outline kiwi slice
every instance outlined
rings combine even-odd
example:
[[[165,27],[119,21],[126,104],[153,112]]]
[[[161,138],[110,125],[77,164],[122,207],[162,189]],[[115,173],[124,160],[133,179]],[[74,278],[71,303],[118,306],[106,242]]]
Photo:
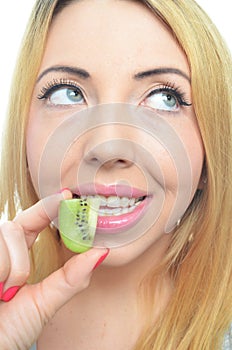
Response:
[[[72,251],[77,253],[81,253],[86,251],[90,249],[93,245],[94,238],[97,224],[98,211],[100,204],[100,199],[95,197],[91,198],[87,197],[86,199],[79,198],[64,200],[60,202],[59,213],[59,229],[61,237],[64,243],[68,249]]]

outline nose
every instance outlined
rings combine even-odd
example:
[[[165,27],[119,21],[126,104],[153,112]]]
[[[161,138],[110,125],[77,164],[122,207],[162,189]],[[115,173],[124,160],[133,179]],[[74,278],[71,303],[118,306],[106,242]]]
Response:
[[[135,161],[135,147],[133,142],[129,140],[122,139],[121,137],[117,139],[112,139],[107,141],[99,142],[93,146],[89,149],[85,151],[84,160],[87,163],[97,168],[102,167],[106,169],[116,168],[121,169],[130,167]]]
[[[88,165],[87,168],[91,167],[109,169],[116,168],[120,169],[127,168],[135,164],[137,151],[136,150],[136,140],[138,140],[137,130],[134,126],[133,122],[134,114],[134,109],[131,105],[119,104],[106,104],[104,105],[96,106],[88,111],[85,112],[86,116],[83,131],[88,131],[84,133],[82,148],[82,165]]]

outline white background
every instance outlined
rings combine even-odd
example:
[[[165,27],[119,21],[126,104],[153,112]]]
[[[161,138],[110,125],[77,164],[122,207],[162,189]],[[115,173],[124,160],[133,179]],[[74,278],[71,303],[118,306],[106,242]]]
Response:
[[[4,1],[1,6],[0,25],[0,45],[1,49],[0,58],[0,97],[1,95],[0,104],[0,132],[2,129],[2,122],[4,118],[8,101],[8,97],[10,86],[12,73],[16,59],[20,43],[29,14],[35,1],[33,0],[14,0],[12,1]],[[199,3],[211,17],[219,29],[221,33],[227,42],[231,51],[232,51],[232,35],[231,0],[198,0]]]

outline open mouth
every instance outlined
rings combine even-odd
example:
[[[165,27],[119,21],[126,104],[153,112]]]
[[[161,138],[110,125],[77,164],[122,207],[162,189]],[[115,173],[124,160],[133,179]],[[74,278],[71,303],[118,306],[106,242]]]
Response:
[[[108,197],[101,195],[84,195],[80,196],[76,194],[73,194],[73,198],[79,198],[83,199],[94,198],[99,198],[100,200],[100,205],[98,213],[99,216],[119,216],[133,212],[146,198],[146,196],[137,197],[137,198],[132,197],[132,198],[127,197],[109,196]]]
[[[100,199],[100,206],[98,212],[97,233],[117,233],[122,232],[126,229],[132,227],[143,215],[147,207],[151,200],[151,196],[144,195],[135,197],[117,196],[105,196],[101,194],[79,195],[74,193],[72,198],[82,198],[80,199],[96,198]]]

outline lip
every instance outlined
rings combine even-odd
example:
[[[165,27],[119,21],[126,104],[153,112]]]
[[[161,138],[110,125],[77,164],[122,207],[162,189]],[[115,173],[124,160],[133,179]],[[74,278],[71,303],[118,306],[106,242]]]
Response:
[[[144,213],[149,204],[151,200],[151,197],[146,197],[132,212],[118,216],[99,216],[98,218],[97,225],[97,229],[96,233],[98,234],[102,233],[109,234],[119,233],[128,229],[137,223]]]
[[[128,197],[132,197],[136,198],[149,195],[148,192],[130,186],[118,184],[108,185],[89,183],[91,184],[84,184],[73,190],[71,191],[79,196],[84,195],[98,195],[109,196]]]
[[[98,218],[96,234],[114,234],[122,232],[128,229],[137,223],[143,215],[152,199],[152,195],[143,190],[136,188],[119,184],[109,185],[108,186],[99,184],[85,184],[80,186],[76,189],[71,191],[79,196],[84,195],[88,196],[93,195],[113,196],[133,198],[146,197],[132,212],[116,216],[99,216]]]

